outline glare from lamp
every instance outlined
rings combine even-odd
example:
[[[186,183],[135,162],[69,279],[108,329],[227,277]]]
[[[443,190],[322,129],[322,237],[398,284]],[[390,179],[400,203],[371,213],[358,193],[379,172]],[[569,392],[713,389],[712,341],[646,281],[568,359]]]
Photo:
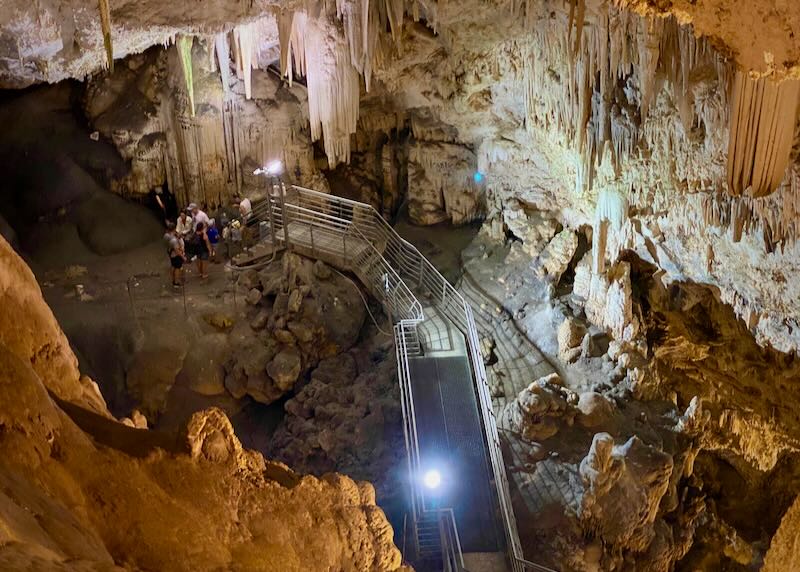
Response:
[[[434,469],[431,469],[426,472],[423,477],[423,484],[430,489],[437,489],[441,484],[442,479],[440,472]]]
[[[283,171],[283,166],[281,161],[276,160],[269,163],[265,169],[265,170],[269,175],[276,176],[280,175]]]
[[[254,170],[253,173],[255,175],[260,175],[264,174],[272,176],[278,176],[282,174],[283,170],[283,166],[281,160],[276,160],[271,162],[265,167],[260,167]]]
[[[482,172],[478,171],[476,171],[473,176],[475,183],[479,184],[483,182],[485,176]]]

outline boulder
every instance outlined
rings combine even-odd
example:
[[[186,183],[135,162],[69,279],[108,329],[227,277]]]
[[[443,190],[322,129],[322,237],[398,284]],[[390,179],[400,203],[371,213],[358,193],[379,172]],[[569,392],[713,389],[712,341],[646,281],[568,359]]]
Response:
[[[530,442],[541,442],[557,434],[561,425],[572,425],[576,412],[574,405],[577,401],[577,395],[563,385],[557,374],[551,374],[532,383],[513,400],[504,406],[500,412],[498,424],[501,428],[517,434],[524,440]]]
[[[314,337],[314,330],[311,325],[305,322],[291,321],[286,324],[288,329],[296,339],[303,343],[307,343],[312,341]]]
[[[578,416],[578,422],[583,426],[589,428],[595,428],[606,425],[613,418],[614,408],[609,400],[599,393],[590,391],[581,394],[578,403],[577,407],[580,412]]]
[[[273,315],[280,316],[284,314],[288,311],[289,295],[283,292],[278,292],[275,297],[275,300],[273,304]]]
[[[234,324],[234,319],[231,317],[222,313],[218,312],[204,315],[203,318],[207,323],[218,330],[222,331],[230,329]]]
[[[580,357],[581,353],[581,342],[586,332],[586,327],[574,317],[568,316],[564,320],[559,327],[557,335],[558,343],[558,354],[560,359],[566,363],[572,363]]]
[[[314,264],[313,269],[313,273],[315,277],[321,280],[328,280],[332,276],[332,272],[329,266],[322,261],[318,259]]]
[[[303,294],[300,289],[293,289],[290,293],[288,298],[287,305],[287,311],[291,313],[296,313],[300,311],[303,301]]]
[[[139,411],[138,409],[134,409],[131,414],[131,419],[135,428],[142,429],[148,429],[148,423],[146,418],[144,414]]]
[[[541,267],[547,274],[553,282],[558,282],[562,274],[567,268],[577,249],[578,241],[576,234],[571,229],[564,229],[551,240],[540,256]]]
[[[238,281],[238,285],[244,289],[249,291],[253,289],[261,289],[262,287],[260,276],[256,270],[251,269],[243,272],[239,275]]]
[[[251,320],[250,325],[252,329],[258,331],[263,330],[266,326],[268,322],[270,314],[267,309],[262,310]]]
[[[289,331],[285,329],[276,329],[273,333],[276,340],[281,343],[287,345],[295,345],[297,342],[297,340],[293,334]]]
[[[298,378],[301,372],[302,366],[301,356],[297,350],[287,348],[278,353],[267,366],[266,370],[271,379],[276,383],[279,388],[286,390],[290,389]]]
[[[245,299],[248,304],[255,306],[261,301],[262,297],[262,292],[256,288],[249,289],[249,291]]]

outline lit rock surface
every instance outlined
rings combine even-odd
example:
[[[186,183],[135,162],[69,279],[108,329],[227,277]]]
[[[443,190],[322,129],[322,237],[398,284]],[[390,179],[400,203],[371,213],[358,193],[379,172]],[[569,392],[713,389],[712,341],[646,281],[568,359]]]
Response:
[[[99,399],[80,379],[76,362],[28,270],[2,240],[3,317],[19,317],[16,325],[7,321],[0,324],[0,427],[4,428],[0,442],[0,483],[0,565],[3,569],[102,570],[215,570],[235,567],[244,570],[399,570],[401,556],[392,543],[392,530],[375,501],[373,486],[334,474],[319,478],[299,476],[282,464],[265,461],[260,454],[243,449],[226,416],[216,408],[197,412],[180,434],[166,434],[129,427],[112,419]],[[42,347],[51,348],[43,353],[30,350]]]
[[[389,215],[407,198],[410,218],[419,225],[485,219],[476,266],[485,270],[481,286],[467,286],[478,303],[482,341],[524,546],[556,568],[580,570],[714,570],[758,566],[768,536],[775,535],[765,566],[790,567],[798,453],[800,441],[797,351],[800,347],[800,170],[796,141],[800,92],[800,11],[796,2],[760,0],[654,1],[414,2],[405,15],[406,2],[211,2],[196,7],[189,18],[183,6],[128,0],[110,6],[110,37],[117,57],[163,47],[118,62],[112,74],[98,73],[105,64],[99,10],[61,1],[42,6],[9,0],[0,17],[2,85],[13,87],[93,74],[83,105],[91,123],[131,165],[112,185],[119,193],[139,195],[165,183],[184,200],[226,203],[235,191],[262,198],[269,183],[252,172],[280,153],[288,180],[366,200]],[[296,367],[281,368],[279,384],[267,372],[277,355],[299,352],[302,373],[333,368],[327,359],[349,348],[360,330],[354,292],[328,323],[319,323],[310,282],[294,279],[309,269],[288,268],[286,288],[273,275],[248,279],[263,294],[247,321],[233,326],[264,338],[241,343],[225,368],[227,392],[269,403],[289,392]],[[377,426],[381,417],[333,384],[313,381],[290,400],[282,441],[297,444],[286,456],[325,452],[324,465],[360,439],[337,438],[336,421],[360,431]],[[77,391],[66,345],[60,339],[52,361],[66,374],[42,381],[56,394],[77,402],[89,400],[91,384]],[[241,458],[222,428],[198,439],[197,463]],[[38,339],[26,330],[25,358],[38,353]],[[163,396],[159,370],[150,389],[157,407]],[[296,83],[289,87],[276,79],[276,70]],[[350,368],[342,366],[342,379],[356,382]],[[186,364],[162,368],[171,377]]]
[[[776,572],[793,569],[800,560],[800,544],[797,540],[800,533],[800,501],[796,500],[784,517],[766,555],[762,571],[767,572]]]
[[[798,78],[800,12],[792,2],[675,2],[627,1],[611,5],[594,0],[565,4],[543,0],[508,4],[419,3],[404,20],[404,3],[331,3],[257,2],[249,4],[220,0],[195,7],[189,19],[181,8],[129,1],[111,5],[109,31],[119,70],[94,82],[88,114],[132,163],[132,172],[120,185],[135,192],[166,181],[185,197],[219,204],[236,191],[263,194],[265,182],[252,178],[252,169],[282,152],[289,169],[299,168],[298,181],[327,189],[313,162],[309,143],[320,140],[330,166],[368,157],[369,180],[385,180],[389,189],[397,189],[397,172],[407,172],[413,216],[419,222],[468,221],[513,199],[558,213],[565,227],[593,226],[596,270],[630,247],[668,272],[667,279],[711,283],[748,323],[761,344],[787,351],[800,348],[796,237],[798,170],[792,148],[800,88]],[[7,0],[0,26],[4,35],[3,84],[14,87],[97,73],[106,64],[100,10],[65,1],[39,6]],[[274,63],[288,78],[304,77],[310,98],[295,86],[290,97],[275,97],[275,80],[263,69]],[[164,53],[142,57],[163,60],[156,68],[120,58],[175,41]],[[114,103],[115,93],[142,91],[124,114]],[[408,128],[413,138],[404,151],[397,132]],[[785,277],[773,288],[763,287],[776,272]],[[395,200],[373,195],[379,206],[396,206]],[[487,175],[478,185],[469,176],[477,171]],[[102,119],[99,111],[119,109]]]
[[[43,302],[41,291],[32,272],[4,239],[0,239],[0,326],[0,343],[15,355],[30,365],[46,388],[59,398],[106,415],[104,400],[95,383],[78,371],[76,358],[50,309]]]

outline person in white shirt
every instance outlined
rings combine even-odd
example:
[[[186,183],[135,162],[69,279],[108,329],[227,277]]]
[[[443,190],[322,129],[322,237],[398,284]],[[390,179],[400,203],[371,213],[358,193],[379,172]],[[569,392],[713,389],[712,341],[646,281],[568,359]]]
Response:
[[[241,198],[238,196],[234,196],[234,201],[238,208],[243,223],[247,222],[252,212],[252,204],[250,198]]]
[[[186,239],[193,229],[193,224],[192,219],[188,216],[185,210],[180,213],[176,222],[176,235],[183,239]]]
[[[193,229],[196,230],[199,223],[203,223],[204,227],[208,227],[210,223],[210,219],[204,211],[200,210],[196,203],[192,203],[188,206],[192,213],[193,218],[192,221],[193,225]]]

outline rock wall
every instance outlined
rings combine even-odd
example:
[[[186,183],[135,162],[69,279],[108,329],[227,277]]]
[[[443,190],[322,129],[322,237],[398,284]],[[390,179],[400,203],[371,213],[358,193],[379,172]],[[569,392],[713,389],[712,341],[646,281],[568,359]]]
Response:
[[[515,15],[487,6],[472,10],[440,5],[435,13],[437,37],[421,26],[407,26],[404,53],[376,74],[384,91],[374,97],[389,98],[405,112],[415,135],[419,125],[427,126],[427,138],[467,146],[476,154],[471,168],[486,175],[481,189],[461,188],[462,203],[484,205],[491,223],[510,230],[507,205],[516,201],[551,213],[568,228],[592,227],[593,273],[600,275],[627,248],[666,271],[664,280],[689,280],[719,287],[722,299],[733,306],[762,344],[788,352],[798,349],[798,288],[796,232],[798,184],[797,151],[790,148],[797,131],[797,81],[789,79],[780,84],[748,78],[737,65],[737,56],[719,48],[719,39],[695,35],[702,29],[685,25],[686,18],[634,12],[596,2],[581,2],[571,7],[549,2],[529,2]],[[739,150],[735,141],[748,140],[743,123],[761,108],[749,94],[762,93],[771,108],[782,105],[781,132],[752,132],[753,148]],[[431,223],[443,219],[442,200],[433,181],[424,184]],[[443,177],[459,170],[457,161],[446,160],[450,170],[438,169]],[[409,199],[424,195],[409,181]],[[774,78],[793,75],[773,64]],[[430,162],[439,154],[420,154]],[[785,17],[794,22],[799,16],[793,12]]]
[[[527,239],[499,242],[487,226],[464,253],[466,272],[460,287],[474,309],[524,550],[528,557],[563,570],[720,570],[759,567],[782,518],[791,520],[787,511],[796,498],[798,463],[797,393],[792,389],[798,377],[795,357],[759,347],[753,335],[711,288],[689,283],[663,285],[661,270],[628,252],[606,272],[614,281],[591,287],[591,251],[584,245],[554,286],[549,275],[536,272],[549,259],[550,243],[559,241],[555,221],[543,222],[544,213],[516,211],[515,233]],[[531,222],[525,233],[518,223],[523,219]]]
[[[312,166],[307,142],[321,140],[330,167],[351,159],[359,138],[378,141],[374,134],[402,128],[412,131],[417,143],[408,149],[409,194],[416,222],[469,221],[487,208],[489,218],[499,218],[496,206],[514,198],[556,212],[566,226],[593,225],[597,272],[623,248],[632,248],[668,272],[667,279],[712,283],[763,343],[790,352],[800,344],[796,242],[799,180],[794,144],[800,93],[798,39],[788,31],[800,21],[795,7],[778,5],[764,18],[749,2],[673,3],[669,8],[647,1],[608,3],[582,0],[568,6],[548,0],[462,6],[451,3],[415,3],[405,18],[403,2],[281,4],[281,11],[267,13],[267,4],[255,3],[242,8],[220,0],[197,9],[194,25],[186,26],[178,9],[158,9],[148,0],[113,7],[101,33],[101,14],[66,2],[35,8],[13,5],[0,22],[11,56],[4,60],[4,85],[83,76],[102,67],[104,34],[112,40],[117,58],[156,44],[176,44],[164,67],[169,96],[146,115],[159,126],[118,129],[116,144],[132,162],[133,174],[122,187],[138,192],[162,180],[179,191],[181,198],[212,203],[238,191],[257,191],[264,181],[247,179],[252,167],[284,148],[300,171],[299,180],[324,189],[326,185]],[[265,120],[249,101],[275,101],[273,87],[259,97],[259,71],[275,61],[286,78],[306,78],[308,131],[291,122]],[[746,14],[751,30],[743,35],[737,14]],[[486,174],[485,183],[473,184],[469,172]],[[386,128],[385,117],[405,118]],[[111,121],[103,131],[114,139]],[[777,287],[763,287],[774,276]]]
[[[240,569],[245,570],[399,570],[400,554],[392,542],[392,529],[376,504],[373,486],[333,474],[321,478],[301,477],[282,464],[265,461],[260,454],[243,449],[226,416],[215,408],[196,413],[178,434],[170,434],[134,428],[112,419],[93,384],[79,375],[76,359],[44,301],[30,271],[4,241],[0,239],[0,294],[3,310],[0,326],[0,477],[0,565],[3,569],[184,570]]]
[[[246,81],[239,62],[231,58],[241,48],[242,36],[232,33],[209,38],[186,37],[184,50],[192,70],[187,77],[178,44],[167,48],[153,48],[143,55],[131,57],[116,68],[114,73],[97,76],[90,82],[85,95],[85,109],[92,126],[113,143],[130,166],[129,174],[112,182],[113,191],[126,196],[141,196],[158,187],[168,187],[182,206],[191,202],[213,206],[230,204],[233,195],[247,196],[254,200],[264,196],[269,183],[265,177],[254,175],[253,170],[277,160],[282,162],[287,177],[294,182],[324,190],[328,187],[314,163],[308,128],[307,98],[302,86],[282,86],[279,78],[266,71],[270,57],[257,50],[253,55],[264,58],[263,71],[249,71]],[[265,36],[278,35],[272,19],[251,25]]]
[[[797,543],[798,529],[800,525],[800,500],[795,502],[785,516],[766,556],[763,569],[764,572],[774,572],[791,569],[800,559],[800,548]]]

